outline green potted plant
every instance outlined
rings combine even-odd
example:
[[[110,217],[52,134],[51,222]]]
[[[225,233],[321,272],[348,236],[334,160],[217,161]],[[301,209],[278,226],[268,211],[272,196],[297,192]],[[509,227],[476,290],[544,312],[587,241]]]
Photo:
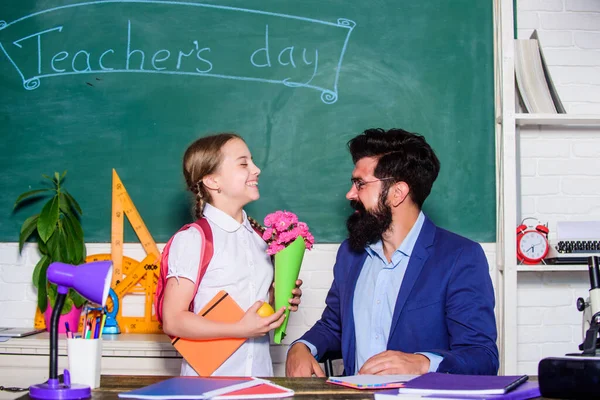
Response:
[[[34,269],[32,280],[38,292],[38,306],[40,311],[45,314],[48,321],[57,296],[57,290],[55,285],[48,283],[46,274],[48,266],[53,262],[61,262],[76,265],[83,263],[86,255],[83,230],[80,222],[81,208],[74,198],[65,189],[63,185],[66,174],[66,170],[61,174],[55,172],[53,177],[41,175],[50,182],[49,187],[27,191],[21,194],[17,199],[14,206],[14,211],[25,203],[29,204],[51,196],[43,206],[40,213],[32,215],[25,220],[20,230],[19,241],[19,252],[21,252],[24,244],[31,236],[35,236],[41,257]],[[73,330],[77,330],[77,325],[79,318],[79,312],[85,302],[84,298],[70,288],[61,314],[73,314]],[[61,331],[65,330],[62,322],[59,326]],[[72,310],[75,305],[76,311]]]

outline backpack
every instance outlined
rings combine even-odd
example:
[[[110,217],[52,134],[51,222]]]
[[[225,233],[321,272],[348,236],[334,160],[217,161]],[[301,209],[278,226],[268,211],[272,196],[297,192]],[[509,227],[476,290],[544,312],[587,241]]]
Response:
[[[198,230],[201,236],[202,246],[200,250],[200,266],[195,284],[194,293],[189,308],[193,313],[193,302],[195,298],[201,281],[206,271],[214,252],[212,231],[206,218],[201,218],[193,223],[185,225],[170,238],[163,251],[161,256],[160,269],[155,296],[155,310],[159,323],[162,324],[162,309],[168,272],[168,261],[171,244],[176,234],[189,228],[192,227]]]
[[[189,228],[192,227],[198,230],[201,236],[202,246],[200,250],[200,266],[195,284],[195,288],[189,308],[193,313],[193,303],[195,298],[201,281],[206,271],[214,253],[213,237],[211,228],[206,218],[202,218],[190,224],[185,225],[171,237],[162,252],[160,264],[160,269],[155,296],[155,310],[158,321],[162,326],[162,309],[168,272],[168,260],[171,244],[176,234]],[[261,237],[264,229],[257,221],[250,217],[248,217],[252,227],[257,234]]]

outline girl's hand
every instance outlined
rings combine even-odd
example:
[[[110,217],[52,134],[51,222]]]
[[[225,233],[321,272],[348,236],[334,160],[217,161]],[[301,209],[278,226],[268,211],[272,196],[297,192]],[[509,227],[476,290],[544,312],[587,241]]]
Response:
[[[262,306],[263,301],[257,301],[248,309],[242,319],[237,323],[238,325],[239,337],[249,338],[260,337],[266,335],[270,331],[280,326],[284,321],[285,317],[284,312],[286,307],[283,307],[270,316],[266,317],[260,317],[257,313],[258,309]]]
[[[290,305],[289,307],[290,311],[294,311],[293,312],[297,311],[299,306],[301,302],[302,291],[300,288],[303,283],[304,282],[300,279],[299,278],[296,282],[296,288],[292,290],[293,298],[289,300]]]

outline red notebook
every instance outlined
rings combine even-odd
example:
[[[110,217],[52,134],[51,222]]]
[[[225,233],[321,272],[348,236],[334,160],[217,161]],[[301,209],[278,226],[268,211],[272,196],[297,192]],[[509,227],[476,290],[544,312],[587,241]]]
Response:
[[[246,340],[245,338],[231,338],[196,340],[186,339],[177,337],[172,340],[172,344],[199,376],[209,376],[239,348]],[[232,297],[226,291],[220,291],[198,314],[212,321],[230,323],[239,321],[245,313]]]
[[[257,380],[262,381],[262,383],[255,386],[244,388],[213,397],[216,400],[243,399],[255,399],[278,398],[290,397],[294,395],[294,390],[277,385],[270,381],[256,378],[253,378]]]

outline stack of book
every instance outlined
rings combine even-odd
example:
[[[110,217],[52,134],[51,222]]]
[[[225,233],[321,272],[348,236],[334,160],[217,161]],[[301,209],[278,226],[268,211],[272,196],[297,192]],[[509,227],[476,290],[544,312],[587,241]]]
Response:
[[[295,391],[278,385],[268,380],[250,377],[187,377],[176,377],[141,388],[117,394],[119,398],[128,399],[157,400],[164,400],[183,399],[190,400],[211,399],[218,400],[241,399],[259,399],[292,397]]]
[[[516,92],[517,96],[516,100],[517,112],[538,113],[548,113],[552,114],[561,113],[566,113],[564,108],[551,78],[549,70],[544,57],[537,32],[535,30],[529,39],[515,40],[515,62]]]
[[[399,389],[381,391],[375,393],[375,400],[396,400],[404,398],[412,399],[416,396],[422,399],[435,400],[469,399],[474,400],[522,400],[540,397],[539,386],[537,382],[527,382],[528,375],[504,376],[460,375],[437,373],[428,373],[407,382]]]

